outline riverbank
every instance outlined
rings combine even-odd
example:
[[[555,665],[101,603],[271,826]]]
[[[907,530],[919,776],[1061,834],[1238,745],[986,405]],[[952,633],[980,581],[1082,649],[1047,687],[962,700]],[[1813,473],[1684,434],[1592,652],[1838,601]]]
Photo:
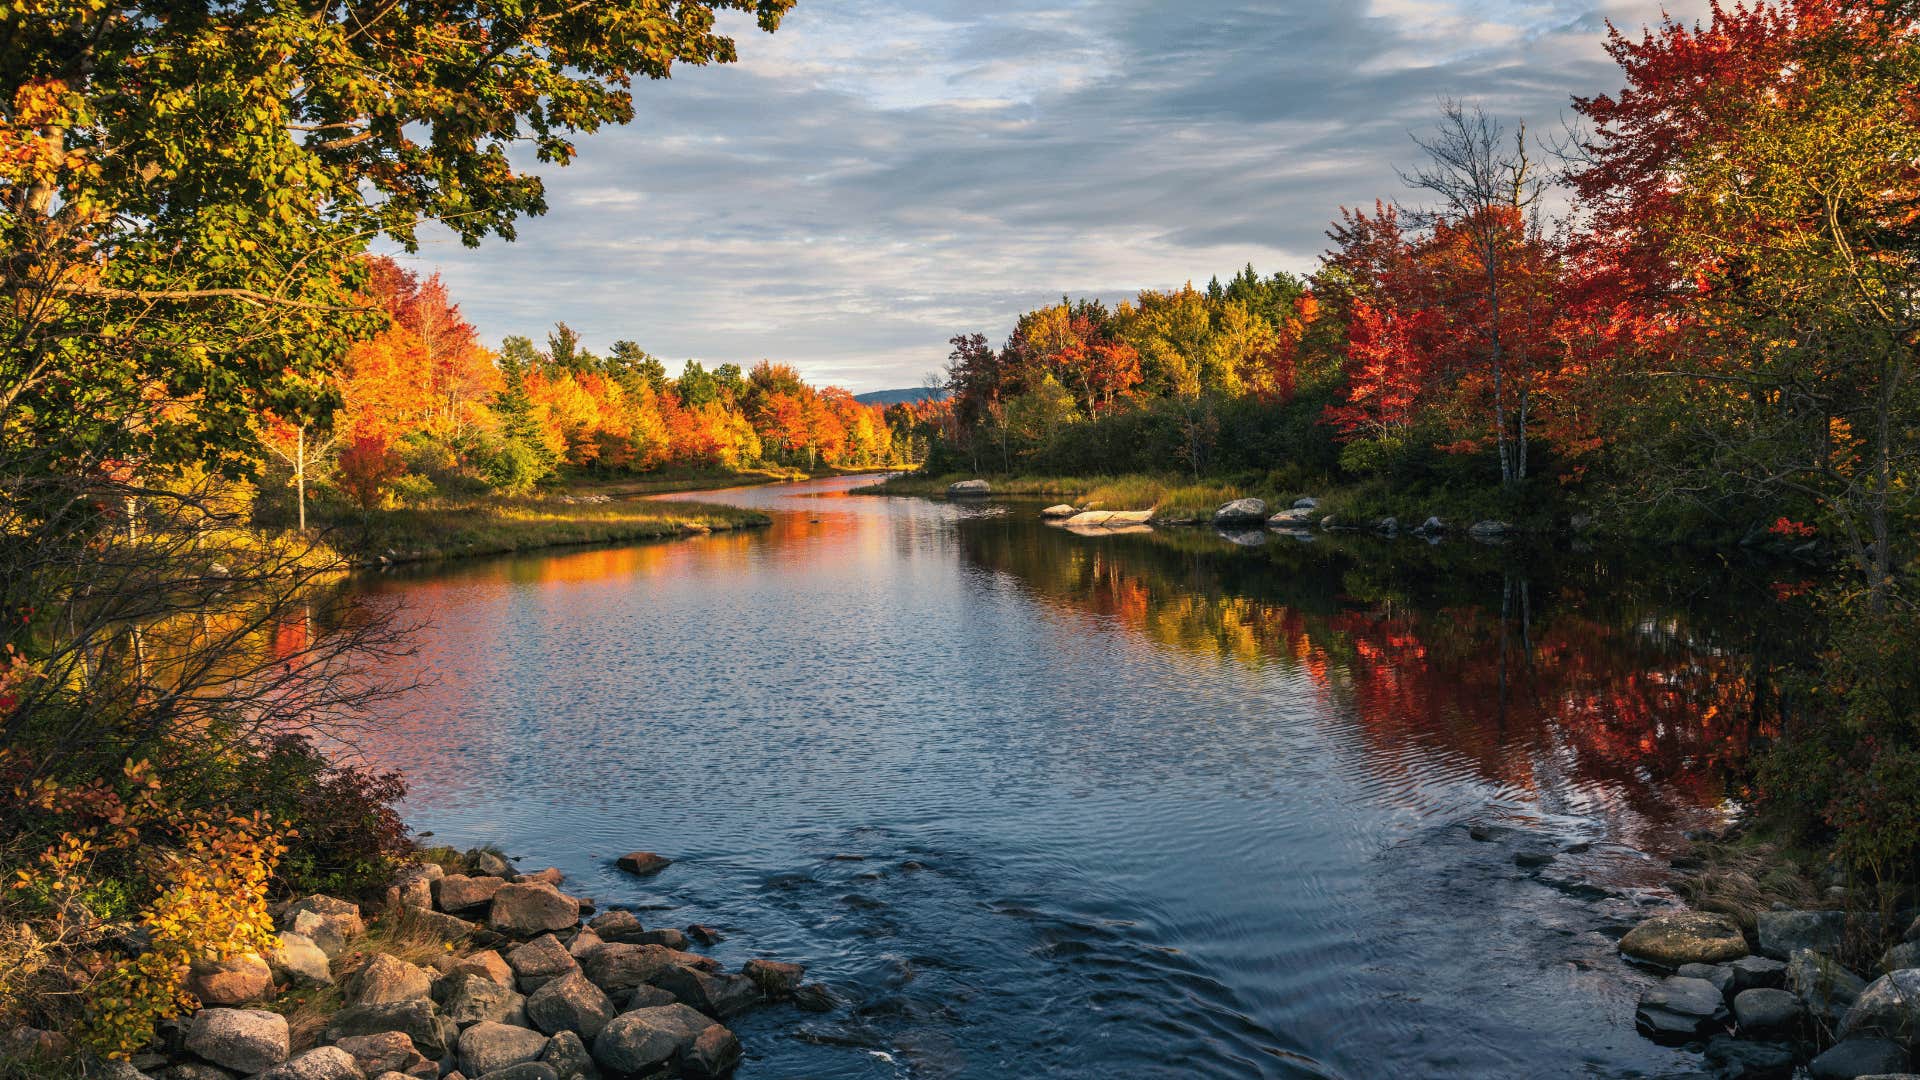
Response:
[[[381,510],[327,524],[330,542],[357,566],[385,565],[517,553],[547,548],[650,540],[763,527],[770,523],[768,516],[752,510],[690,502],[658,502],[639,499],[615,501],[607,494],[483,501]]]
[[[74,1052],[65,1033],[27,1027],[13,1028],[0,1048],[0,1075],[10,1079],[97,1076],[126,1080],[254,1076],[269,1080],[334,1080],[345,1077],[511,1077],[515,1080],[581,1080],[596,1076],[718,1077],[730,1073],[742,1058],[741,1042],[724,1023],[761,1007],[782,1004],[815,1011],[832,1006],[832,992],[804,981],[802,966],[756,957],[731,974],[701,950],[725,938],[710,926],[646,927],[636,912],[568,894],[558,869],[522,871],[494,847],[458,852],[439,847],[400,867],[380,897],[304,896],[269,908],[277,932],[273,948],[193,963],[181,988],[197,1002],[175,1028],[120,1062],[96,1062]],[[637,883],[670,871],[672,859],[634,851],[614,864]]]
[[[555,495],[579,497],[602,495],[612,498],[635,498],[692,491],[714,490],[795,482],[841,476],[880,475],[898,471],[890,467],[844,468],[825,466],[809,469],[775,465],[744,469],[701,468],[697,469],[679,468],[634,475],[608,475],[579,471],[564,475],[555,487]]]

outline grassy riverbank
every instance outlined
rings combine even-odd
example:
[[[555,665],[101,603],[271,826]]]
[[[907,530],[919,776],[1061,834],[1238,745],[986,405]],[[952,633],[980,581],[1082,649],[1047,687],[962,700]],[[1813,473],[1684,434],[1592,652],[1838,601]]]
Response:
[[[699,503],[646,501],[592,502],[565,501],[576,497],[497,500],[383,510],[331,523],[333,544],[357,563],[408,562],[516,553],[546,548],[648,540],[766,526],[771,519],[755,511]]]
[[[562,476],[555,490],[568,495],[602,495],[621,498],[794,482],[848,475],[878,475],[895,470],[883,468],[842,468],[823,466],[812,469],[773,465],[745,469],[703,468],[677,468],[636,475],[609,475],[578,472]]]
[[[1167,522],[1208,518],[1223,503],[1246,497],[1260,498],[1277,511],[1308,495],[1317,499],[1323,512],[1345,520],[1364,521],[1393,517],[1410,526],[1434,515],[1457,525],[1490,518],[1504,520],[1524,531],[1547,531],[1570,512],[1557,493],[1473,491],[1398,489],[1378,480],[1341,486],[1330,482],[1303,486],[1299,480],[1276,473],[1250,473],[1199,480],[1180,475],[1126,474],[1107,476],[1059,476],[1037,475],[986,476],[995,496],[1055,499],[1085,509],[1114,510],[1155,509],[1155,520]],[[854,490],[861,494],[942,496],[951,483],[976,478],[967,474],[928,475],[914,471]]]

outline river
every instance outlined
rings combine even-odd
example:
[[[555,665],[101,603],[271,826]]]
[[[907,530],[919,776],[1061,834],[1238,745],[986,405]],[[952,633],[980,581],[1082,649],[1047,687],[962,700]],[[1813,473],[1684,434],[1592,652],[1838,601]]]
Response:
[[[500,842],[511,854],[566,871],[570,889],[662,925],[715,924],[729,936],[711,951],[732,965],[756,954],[802,962],[843,1001],[826,1015],[774,1007],[739,1020],[747,1078],[1461,1077],[1660,1076],[1684,1071],[1689,1059],[1636,1036],[1632,1006],[1649,979],[1619,962],[1613,940],[1638,916],[1669,901],[1662,867],[1682,831],[1722,820],[1753,733],[1748,704],[1768,646],[1790,632],[1754,623],[1765,578],[1720,566],[1367,538],[1237,544],[1203,529],[1085,537],[1039,523],[1036,504],[850,496],[855,479],[701,494],[772,514],[771,529],[653,544],[551,553],[366,578],[361,591],[426,622],[415,672],[431,681],[363,750],[410,779],[405,815],[444,843]],[[609,864],[632,848],[676,859],[660,877],[637,882]],[[1571,847],[1542,870],[1516,866],[1515,851]]]

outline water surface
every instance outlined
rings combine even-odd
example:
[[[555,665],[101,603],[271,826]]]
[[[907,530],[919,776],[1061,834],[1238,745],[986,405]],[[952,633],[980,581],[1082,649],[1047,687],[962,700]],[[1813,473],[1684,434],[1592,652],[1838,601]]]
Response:
[[[1678,834],[1721,813],[1752,735],[1756,660],[1775,631],[1748,623],[1763,582],[1745,574],[1400,540],[1240,545],[1206,531],[1083,537],[1037,523],[1034,506],[849,496],[844,479],[707,495],[772,514],[768,531],[491,561],[369,580],[363,587],[431,620],[417,664],[434,682],[367,752],[410,776],[409,820],[455,845],[497,841],[531,865],[559,865],[575,892],[639,910],[648,925],[716,924],[730,935],[714,952],[732,965],[757,954],[797,960],[844,999],[830,1015],[772,1008],[739,1020],[748,1077],[1661,1077],[1688,1062],[1635,1036],[1631,1008],[1646,979],[1619,964],[1612,941],[1646,907],[1666,902],[1660,869]],[[661,877],[640,883],[611,868],[612,857],[639,847],[677,859]],[[1591,843],[1536,875],[1513,864],[1518,847]],[[1485,843],[1468,835],[1473,823],[1511,828]]]

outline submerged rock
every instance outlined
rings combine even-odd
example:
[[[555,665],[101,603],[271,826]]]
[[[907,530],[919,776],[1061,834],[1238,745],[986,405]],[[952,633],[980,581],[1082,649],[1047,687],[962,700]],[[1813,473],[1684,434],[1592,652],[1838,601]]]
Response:
[[[1636,1012],[1636,1027],[1644,1034],[1657,1041],[1686,1041],[1723,1027],[1728,1017],[1728,1011],[1719,990],[1704,980],[1674,976],[1666,979],[1643,994]]]
[[[619,857],[615,862],[616,867],[628,873],[643,877],[657,874],[672,864],[672,860],[658,854],[646,851],[633,851]]]

